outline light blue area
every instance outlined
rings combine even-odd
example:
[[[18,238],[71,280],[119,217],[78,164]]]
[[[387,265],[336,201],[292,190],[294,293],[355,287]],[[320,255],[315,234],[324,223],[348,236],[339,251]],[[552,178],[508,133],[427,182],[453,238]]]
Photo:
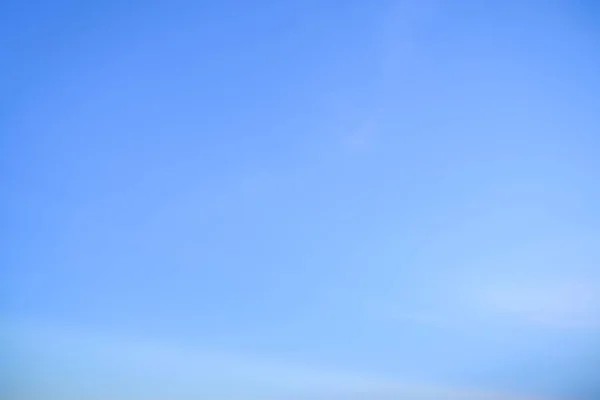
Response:
[[[342,374],[351,387],[347,372],[394,382],[544,396],[585,396],[594,389],[600,331],[600,40],[598,9],[591,2],[323,1],[116,2],[76,3],[63,1],[5,2],[0,13],[0,124],[3,293],[2,318],[13,329],[23,320],[38,339],[8,346],[16,362],[29,359],[38,371],[7,367],[23,381],[52,380],[44,396],[77,396],[78,382],[98,393],[127,396],[113,380],[158,382],[168,398],[195,396],[198,388],[181,377],[186,373],[155,370],[136,375],[127,369],[95,368],[93,352],[110,365],[106,339],[54,345],[45,323],[71,333],[156,341],[170,349],[191,346],[296,371],[294,365]],[[205,379],[235,386],[245,379],[209,368]],[[287,372],[290,393],[303,382],[303,374]],[[279,378],[267,368],[266,388]],[[261,396],[249,387],[244,396]]]

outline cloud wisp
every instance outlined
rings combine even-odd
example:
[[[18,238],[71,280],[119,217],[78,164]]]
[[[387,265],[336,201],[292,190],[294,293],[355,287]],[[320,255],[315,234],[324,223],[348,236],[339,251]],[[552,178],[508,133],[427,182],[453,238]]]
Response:
[[[49,391],[60,389],[60,393],[76,393],[82,398],[88,395],[94,397],[101,393],[117,398],[127,395],[137,399],[174,398],[186,399],[196,396],[210,396],[218,398],[238,399],[287,397],[296,399],[315,398],[329,398],[350,399],[371,398],[388,399],[409,396],[414,399],[431,400],[443,399],[480,400],[525,400],[531,398],[465,389],[455,389],[436,384],[411,384],[376,376],[308,367],[233,354],[145,340],[138,338],[87,332],[83,330],[33,323],[13,325],[12,351],[29,367],[20,370],[23,375],[19,381],[28,382],[41,394],[57,395]],[[48,380],[43,374],[52,375],[52,386],[43,386]]]
[[[475,296],[481,310],[493,313],[525,323],[548,328],[571,329],[600,328],[600,301],[598,288],[588,282],[581,281],[577,282],[564,281],[562,282],[520,284],[516,283],[483,285],[476,291]]]

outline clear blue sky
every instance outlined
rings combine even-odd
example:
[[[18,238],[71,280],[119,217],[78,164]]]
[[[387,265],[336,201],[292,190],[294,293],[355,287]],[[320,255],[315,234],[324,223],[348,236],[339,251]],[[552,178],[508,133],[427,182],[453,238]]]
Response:
[[[70,2],[7,0],[0,6],[0,120],[2,276],[3,385],[20,399],[296,399],[370,398],[467,399],[470,393],[490,393],[509,400],[521,398],[592,400],[600,391],[595,384],[600,365],[600,9],[591,1],[503,1],[383,0]]]

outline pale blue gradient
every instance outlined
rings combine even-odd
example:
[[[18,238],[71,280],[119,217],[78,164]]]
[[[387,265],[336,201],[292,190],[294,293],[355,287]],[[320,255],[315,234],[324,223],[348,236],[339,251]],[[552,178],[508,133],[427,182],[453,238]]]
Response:
[[[594,2],[544,1],[273,1],[122,2],[8,1],[0,13],[0,138],[2,182],[2,322],[6,328],[2,385],[22,398],[74,399],[309,398],[354,395],[429,398],[468,398],[467,393],[495,393],[502,398],[593,399],[600,393],[596,377],[600,364],[600,13]],[[158,353],[143,346],[146,341],[162,348]]]

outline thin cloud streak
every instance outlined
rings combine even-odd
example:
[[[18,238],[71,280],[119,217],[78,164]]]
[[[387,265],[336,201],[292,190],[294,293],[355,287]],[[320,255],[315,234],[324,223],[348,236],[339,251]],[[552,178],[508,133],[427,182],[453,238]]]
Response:
[[[479,303],[484,310],[503,315],[507,318],[513,318],[526,323],[552,328],[574,329],[579,328],[595,328],[600,327],[600,300],[598,296],[598,288],[586,282],[557,282],[552,284],[536,283],[538,284],[520,285],[514,283],[505,286],[497,285],[480,288],[478,295]]]
[[[189,398],[200,395],[244,399],[257,397],[270,398],[284,395],[293,398],[322,398],[359,399],[364,398],[389,399],[404,396],[426,400],[446,399],[501,400],[534,400],[533,398],[467,389],[456,389],[434,384],[409,384],[390,379],[362,374],[314,368],[196,348],[180,346],[132,337],[94,333],[76,328],[29,322],[11,325],[13,351],[21,352],[20,359],[29,361],[33,367],[23,371],[35,373],[37,363],[53,363],[59,369],[66,364],[84,365],[83,369],[72,371],[74,375],[64,376],[62,384],[70,386],[63,392],[68,393],[82,387],[81,383],[72,384],[83,376],[91,385],[82,396],[106,391],[120,397],[118,388],[105,388],[106,382],[97,380],[93,375],[104,369],[111,372],[121,381],[126,380],[145,389],[135,389],[137,399],[157,398],[156,393],[162,393],[171,398]],[[23,380],[33,379],[32,385],[37,391],[52,390],[57,387],[46,388],[39,386],[39,377],[23,376]]]

